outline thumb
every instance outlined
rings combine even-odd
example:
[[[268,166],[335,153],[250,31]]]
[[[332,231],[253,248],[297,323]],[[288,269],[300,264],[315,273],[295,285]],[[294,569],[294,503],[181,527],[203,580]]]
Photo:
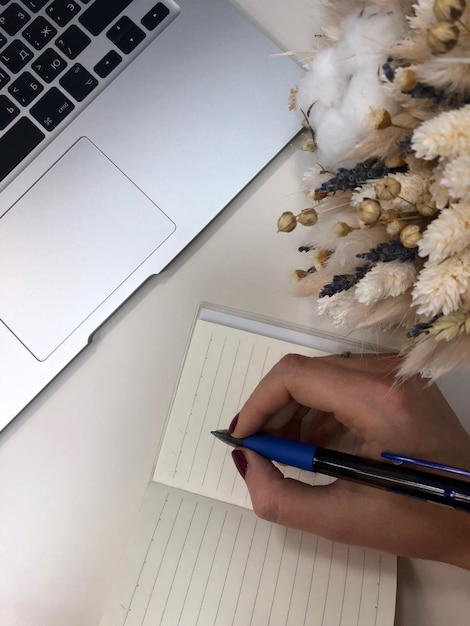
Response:
[[[236,467],[245,480],[250,496],[254,512],[260,518],[286,526],[315,533],[334,540],[337,533],[337,520],[344,517],[345,502],[338,492],[335,484],[314,487],[290,478],[284,478],[283,474],[270,461],[250,450],[235,449],[232,454]]]

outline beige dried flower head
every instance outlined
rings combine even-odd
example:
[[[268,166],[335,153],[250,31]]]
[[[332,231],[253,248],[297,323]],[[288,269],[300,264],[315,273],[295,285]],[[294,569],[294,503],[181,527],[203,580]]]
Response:
[[[435,0],[433,7],[433,11],[438,21],[450,22],[459,20],[464,12],[466,5],[465,0]]]
[[[309,152],[314,152],[318,149],[317,148],[316,144],[312,137],[308,137],[305,141],[300,148],[302,151]]]
[[[400,233],[400,241],[404,247],[409,248],[413,248],[417,246],[422,236],[422,234],[419,225],[411,224],[402,229]]]
[[[400,194],[401,188],[399,181],[394,178],[390,177],[385,177],[376,184],[375,189],[377,199],[387,201],[392,200]]]
[[[292,212],[288,211],[287,212],[283,212],[277,222],[278,232],[290,232],[294,230],[297,224],[297,221],[295,216]]]
[[[427,191],[419,196],[416,203],[416,209],[419,214],[425,217],[431,217],[437,214],[438,210],[436,206],[436,203],[431,194]]]
[[[296,104],[297,94],[299,89],[298,85],[290,89],[289,104],[289,110],[292,111],[296,108]]]
[[[344,237],[348,235],[352,230],[354,230],[350,225],[345,222],[339,222],[334,225],[333,230],[334,235],[338,237]]]
[[[464,154],[468,154],[470,150],[470,104],[460,108],[443,112],[424,122],[414,131],[412,141],[412,147],[415,151],[418,158],[423,158],[427,160],[431,160],[435,158],[454,157]]]
[[[360,204],[356,211],[358,217],[364,224],[369,225],[375,224],[378,220],[381,214],[381,207],[379,201],[368,198],[365,198]]]
[[[316,224],[318,217],[316,210],[313,208],[307,208],[302,210],[300,214],[296,218],[298,222],[304,226],[312,226]]]
[[[427,43],[432,53],[437,54],[444,54],[454,48],[458,42],[460,31],[452,22],[442,21],[436,23],[427,30]]]
[[[439,318],[435,321],[429,330],[429,333],[434,336],[436,341],[451,341],[464,333],[468,334],[470,331],[470,313],[461,309]]]
[[[401,68],[396,71],[393,81],[393,85],[397,87],[401,91],[406,93],[412,91],[416,86],[418,82],[415,71],[409,68]]]

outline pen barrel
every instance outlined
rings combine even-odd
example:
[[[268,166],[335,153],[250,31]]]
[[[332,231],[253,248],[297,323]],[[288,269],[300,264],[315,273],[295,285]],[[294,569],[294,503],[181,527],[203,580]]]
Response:
[[[470,512],[470,482],[412,469],[370,459],[366,459],[345,453],[335,452],[321,448],[317,448],[313,462],[313,470],[330,476],[393,492],[398,494],[410,496],[424,500],[464,509]]]

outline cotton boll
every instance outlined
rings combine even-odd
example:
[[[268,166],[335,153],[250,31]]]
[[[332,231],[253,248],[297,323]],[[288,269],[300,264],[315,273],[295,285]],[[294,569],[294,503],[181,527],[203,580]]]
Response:
[[[342,37],[335,46],[323,50],[314,57],[309,71],[300,84],[297,96],[297,110],[308,116],[309,123],[315,132],[318,149],[318,160],[326,167],[337,167],[339,163],[345,166],[344,155],[364,138],[367,132],[366,119],[371,108],[380,107],[390,109],[393,115],[393,109],[386,92],[381,86],[378,75],[378,68],[386,59],[386,49],[405,34],[405,18],[392,1],[381,5],[368,5],[344,17],[340,25]]]

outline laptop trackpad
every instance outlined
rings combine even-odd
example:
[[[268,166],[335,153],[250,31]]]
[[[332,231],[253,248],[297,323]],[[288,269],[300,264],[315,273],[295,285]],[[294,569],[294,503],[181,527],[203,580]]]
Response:
[[[39,360],[45,359],[134,271],[148,258],[175,229],[174,223],[146,196],[99,150],[87,138],[82,138],[49,170],[38,181],[0,220],[0,318]]]

